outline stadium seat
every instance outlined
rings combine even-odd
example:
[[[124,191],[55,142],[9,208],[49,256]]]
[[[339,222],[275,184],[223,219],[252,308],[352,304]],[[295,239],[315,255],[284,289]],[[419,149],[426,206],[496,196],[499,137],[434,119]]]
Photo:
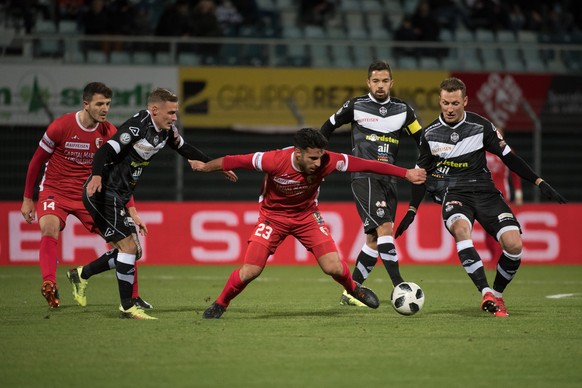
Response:
[[[70,20],[61,20],[58,25],[58,30],[60,34],[70,35],[74,35],[79,34],[78,26],[76,21]]]
[[[362,6],[359,0],[339,0],[339,9],[344,12],[353,11],[357,11],[362,9]]]
[[[233,43],[227,43],[220,46],[220,53],[219,58],[220,64],[230,66],[236,66],[242,64],[244,58],[250,62],[250,57],[256,55],[256,53],[251,51],[249,45],[244,45]],[[239,31],[240,36],[243,37],[253,38],[257,31],[251,26],[243,26]]]
[[[477,29],[474,34],[476,42],[483,42],[488,43],[493,42],[495,41],[495,37],[492,31],[491,30],[483,29]]]
[[[420,69],[427,70],[436,70],[441,69],[441,65],[438,60],[434,57],[421,57],[419,60],[419,65]]]
[[[372,53],[371,46],[363,44],[359,45],[352,46],[352,50],[354,57],[354,66],[358,68],[365,68],[367,69],[375,57]],[[382,57],[377,57],[380,58]]]
[[[306,66],[308,63],[307,59],[307,55],[305,45],[300,44],[291,43],[287,45],[287,62],[289,66]]]
[[[183,52],[178,54],[177,61],[179,65],[190,66],[197,66],[201,65],[202,61],[199,55],[193,53],[187,52]]]
[[[327,37],[330,39],[344,39],[346,38],[346,34],[345,30],[341,27],[337,26],[338,27],[333,27],[327,28]]]
[[[330,56],[328,46],[319,44],[308,44],[308,53],[310,60],[311,66],[318,68],[322,68],[331,67]]]
[[[113,64],[122,65],[129,64],[133,61],[131,61],[131,57],[129,53],[124,51],[115,51],[110,53],[110,63]]]
[[[377,44],[379,45],[374,45],[372,49],[372,58],[377,58],[381,60],[385,60],[389,61],[394,58],[394,54],[393,47],[388,45],[381,45]]]
[[[324,39],[326,36],[325,32],[323,28],[323,27],[318,26],[308,25],[304,27],[304,37],[308,39]]]
[[[464,70],[475,71],[479,71],[483,70],[483,67],[481,61],[476,57],[471,56],[463,57],[462,55],[461,61],[462,67]]]
[[[400,56],[397,61],[397,65],[399,69],[407,69],[414,70],[418,68],[418,62],[416,58],[411,56]]]
[[[336,44],[331,46],[331,53],[333,60],[333,64],[339,67],[344,68],[348,68],[353,66],[353,62],[351,58],[350,49],[349,51],[349,46]]]
[[[150,65],[153,63],[153,59],[151,54],[149,52],[139,51],[140,52],[135,52],[133,55],[133,63],[139,65]]]
[[[516,42],[516,37],[514,33],[512,31],[502,30],[503,31],[498,31],[496,35],[496,41],[500,43],[511,43]]]
[[[155,60],[156,65],[171,65],[175,64],[170,54],[166,52],[160,51],[161,52],[156,52],[154,56]]]
[[[99,50],[88,50],[86,54],[86,62],[89,64],[104,64],[108,62],[107,56],[103,51]]]
[[[42,37],[38,41],[37,47],[37,51],[40,56],[55,56],[62,51],[61,46],[61,41],[57,32],[57,26],[53,21],[41,19],[37,21],[34,27],[34,32]]]

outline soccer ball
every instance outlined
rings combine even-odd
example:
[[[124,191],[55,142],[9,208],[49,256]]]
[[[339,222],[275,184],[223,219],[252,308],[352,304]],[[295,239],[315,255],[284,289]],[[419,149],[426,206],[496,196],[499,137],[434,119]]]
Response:
[[[420,311],[423,307],[425,298],[423,290],[415,283],[411,282],[402,282],[392,289],[391,300],[392,305],[397,312],[403,315],[413,315]]]

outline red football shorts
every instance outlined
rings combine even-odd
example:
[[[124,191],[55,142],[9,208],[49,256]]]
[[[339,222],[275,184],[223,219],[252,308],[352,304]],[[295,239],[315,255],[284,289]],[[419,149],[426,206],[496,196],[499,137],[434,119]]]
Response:
[[[259,219],[249,239],[249,242],[256,242],[266,247],[271,255],[274,253],[279,245],[284,241],[287,236],[293,236],[310,252],[317,258],[327,253],[337,251],[336,245],[324,220],[318,212],[302,213],[291,216],[277,216],[272,215],[266,216],[261,212]],[[264,265],[260,263],[247,262],[250,257],[244,260],[249,264]]]
[[[64,230],[66,223],[66,219],[68,215],[73,215],[80,220],[84,227],[90,232],[95,233],[94,221],[85,207],[80,197],[77,199],[70,199],[70,196],[65,196],[52,192],[40,191],[37,206],[37,217],[40,221],[41,217],[48,214],[57,216],[60,220],[61,225],[60,230]]]

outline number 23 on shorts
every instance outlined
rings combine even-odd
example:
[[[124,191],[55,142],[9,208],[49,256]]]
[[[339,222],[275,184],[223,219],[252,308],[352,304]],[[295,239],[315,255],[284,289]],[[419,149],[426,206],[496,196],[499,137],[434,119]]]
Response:
[[[261,223],[257,225],[257,226],[254,233],[255,236],[261,237],[266,240],[270,240],[269,239],[273,230],[271,226]]]

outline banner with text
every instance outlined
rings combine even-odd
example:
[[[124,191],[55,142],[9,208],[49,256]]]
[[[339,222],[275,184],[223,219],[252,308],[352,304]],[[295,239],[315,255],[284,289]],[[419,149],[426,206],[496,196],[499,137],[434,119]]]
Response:
[[[84,86],[91,82],[102,82],[109,86],[114,92],[108,118],[114,125],[119,125],[139,111],[146,108],[148,95],[154,87],[163,87],[177,91],[177,68],[160,66],[154,67],[122,66],[108,66],[66,65],[52,66],[44,64],[38,65],[5,65],[0,65],[0,71],[3,76],[0,80],[0,125],[49,125],[51,116],[55,118],[67,113],[82,109],[82,94]]]
[[[248,239],[258,216],[257,204],[250,202],[139,202],[138,207],[140,216],[150,229],[147,237],[141,237],[143,256],[140,263],[156,265],[188,264],[192,265],[241,264],[243,259]],[[522,227],[524,251],[522,257],[525,264],[582,264],[582,245],[579,241],[577,220],[582,219],[582,204],[552,205],[523,205],[515,210]],[[443,226],[439,205],[426,202],[421,208],[415,221],[401,238],[396,240],[399,258],[402,264],[458,264],[454,240]],[[30,225],[25,222],[20,212],[21,202],[0,202],[0,265],[28,265],[38,263],[40,236],[38,222]],[[365,240],[360,221],[353,204],[349,202],[321,204],[320,210],[329,227],[340,251],[340,255],[350,263],[354,262]],[[88,233],[76,218],[69,216],[66,228],[62,231],[59,246],[60,265],[73,266],[85,264],[104,253],[108,248],[100,236]],[[316,265],[316,260],[294,239],[289,237],[269,260],[271,265]],[[485,231],[476,223],[473,235],[475,246],[484,261],[490,261],[491,257],[485,247]],[[397,221],[402,218],[407,208],[403,202],[397,216]]]
[[[319,127],[349,99],[361,95],[368,93],[367,80],[367,69],[351,70],[340,69],[260,68],[226,68],[204,67],[202,68],[181,68],[179,74],[182,100],[181,117],[183,124],[187,127],[236,127],[267,131],[296,129],[301,126]],[[437,117],[440,110],[438,103],[438,87],[442,79],[447,77],[448,72],[432,71],[411,71],[401,70],[394,74],[395,82],[391,94],[411,104],[422,121],[430,121]]]

